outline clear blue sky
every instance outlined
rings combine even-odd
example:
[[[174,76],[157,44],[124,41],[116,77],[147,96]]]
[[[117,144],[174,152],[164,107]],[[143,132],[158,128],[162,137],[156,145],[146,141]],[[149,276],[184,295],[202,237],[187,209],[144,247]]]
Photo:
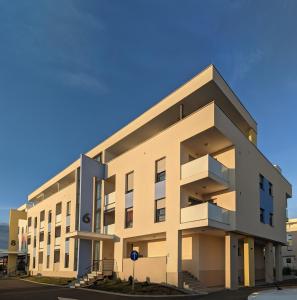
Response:
[[[259,147],[273,163],[279,164],[293,185],[297,184],[297,141],[296,137],[297,87],[297,1],[242,1],[136,0],[96,0],[92,1],[48,0],[0,1],[0,223],[8,221],[8,208],[20,206],[30,192],[92,147],[147,109],[209,64],[214,63],[257,121],[259,133]],[[289,200],[289,215],[297,217],[296,197]]]

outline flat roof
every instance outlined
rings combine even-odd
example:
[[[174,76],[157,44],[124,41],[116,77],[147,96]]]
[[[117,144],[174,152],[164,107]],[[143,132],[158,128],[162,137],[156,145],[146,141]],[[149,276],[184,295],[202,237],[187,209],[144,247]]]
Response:
[[[87,152],[86,155],[90,157],[94,157],[104,150],[110,149],[113,151],[124,151],[127,144],[132,148],[131,140],[134,138],[136,142],[141,143],[140,138],[144,139],[144,135],[139,133],[140,130],[147,130],[147,132],[154,132],[153,129],[160,131],[160,127],[156,129],[156,124],[160,126],[160,121],[156,122],[158,116],[161,120],[161,121],[168,122],[168,116],[171,108],[182,103],[183,99],[189,98],[197,91],[203,87],[208,91],[214,88],[211,84],[214,83],[216,88],[214,95],[214,97],[220,98],[225,97],[231,105],[230,106],[230,115],[235,116],[242,122],[244,122],[257,133],[257,123],[216,69],[214,65],[210,65],[195,76],[160,101],[135,119]],[[28,201],[32,200],[46,189],[80,166],[80,158],[71,164],[56,175],[47,181],[28,195]],[[204,87],[211,85],[208,89]],[[193,103],[193,99],[188,101]],[[201,105],[205,104],[202,100]]]

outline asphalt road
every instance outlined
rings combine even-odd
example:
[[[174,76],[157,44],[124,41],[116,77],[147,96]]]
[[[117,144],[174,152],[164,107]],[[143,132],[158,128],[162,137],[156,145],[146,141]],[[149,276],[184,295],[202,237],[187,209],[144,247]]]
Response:
[[[121,296],[95,292],[85,289],[72,289],[63,287],[49,286],[29,282],[16,279],[4,279],[0,281],[0,300],[49,300],[62,298],[61,300],[66,300],[64,298],[80,300],[99,300],[103,299],[110,300],[120,299],[129,300],[140,300],[159,299],[155,297],[147,297],[143,298],[135,296],[131,297],[129,296]],[[193,295],[192,296],[188,295],[185,297],[171,296],[160,299],[177,300],[246,300],[249,295],[254,292],[266,289],[276,289],[276,287],[272,285],[271,286],[248,288],[241,288],[235,291],[231,291],[225,290],[201,296]],[[280,286],[284,288],[297,287],[297,279],[293,279],[282,283]]]
[[[120,299],[121,298],[126,300],[133,299],[133,300],[158,299],[155,297],[145,297],[147,298],[133,297],[125,296],[123,297],[116,295],[105,294],[86,290],[78,289],[72,289],[63,287],[49,286],[33,283],[16,279],[4,279],[0,281],[0,300],[56,300],[60,298],[64,298],[82,300],[99,300],[103,299],[110,300]],[[198,297],[177,297],[173,296],[168,298],[162,298],[165,299],[176,300],[187,299],[192,300]]]

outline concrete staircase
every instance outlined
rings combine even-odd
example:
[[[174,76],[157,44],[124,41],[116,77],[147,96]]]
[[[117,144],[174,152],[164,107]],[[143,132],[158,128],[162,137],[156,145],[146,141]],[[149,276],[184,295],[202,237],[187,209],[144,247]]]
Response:
[[[71,288],[75,288],[84,287],[92,284],[98,280],[102,280],[103,278],[103,274],[100,272],[93,271],[77,279],[70,283],[69,287]]]
[[[202,284],[201,283],[196,277],[189,272],[187,271],[182,271],[183,288],[186,289],[187,289],[200,294],[207,294],[206,290],[208,288]]]

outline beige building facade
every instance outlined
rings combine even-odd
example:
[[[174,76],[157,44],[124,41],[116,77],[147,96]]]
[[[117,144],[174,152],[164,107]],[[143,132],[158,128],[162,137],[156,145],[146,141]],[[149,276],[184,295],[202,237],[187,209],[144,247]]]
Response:
[[[162,282],[179,286],[190,287],[194,280],[201,286],[222,286],[233,289],[240,285],[253,286],[257,280],[269,282],[282,279],[282,261],[281,249],[286,243],[286,210],[287,200],[292,194],[291,186],[279,170],[257,149],[257,124],[215,68],[211,65],[129,124],[101,143],[29,195],[28,200],[34,206],[27,211],[29,269],[34,274],[73,277],[81,276],[95,268],[100,270],[111,269],[115,276],[126,279],[132,274],[132,263],[129,257],[131,250],[138,250],[139,258],[135,264],[135,278],[141,281]],[[277,271],[274,278],[273,267]]]
[[[288,219],[286,227],[287,229],[287,245],[284,246],[282,250],[283,262],[283,266],[286,267],[290,268],[292,270],[297,271],[297,219]]]

